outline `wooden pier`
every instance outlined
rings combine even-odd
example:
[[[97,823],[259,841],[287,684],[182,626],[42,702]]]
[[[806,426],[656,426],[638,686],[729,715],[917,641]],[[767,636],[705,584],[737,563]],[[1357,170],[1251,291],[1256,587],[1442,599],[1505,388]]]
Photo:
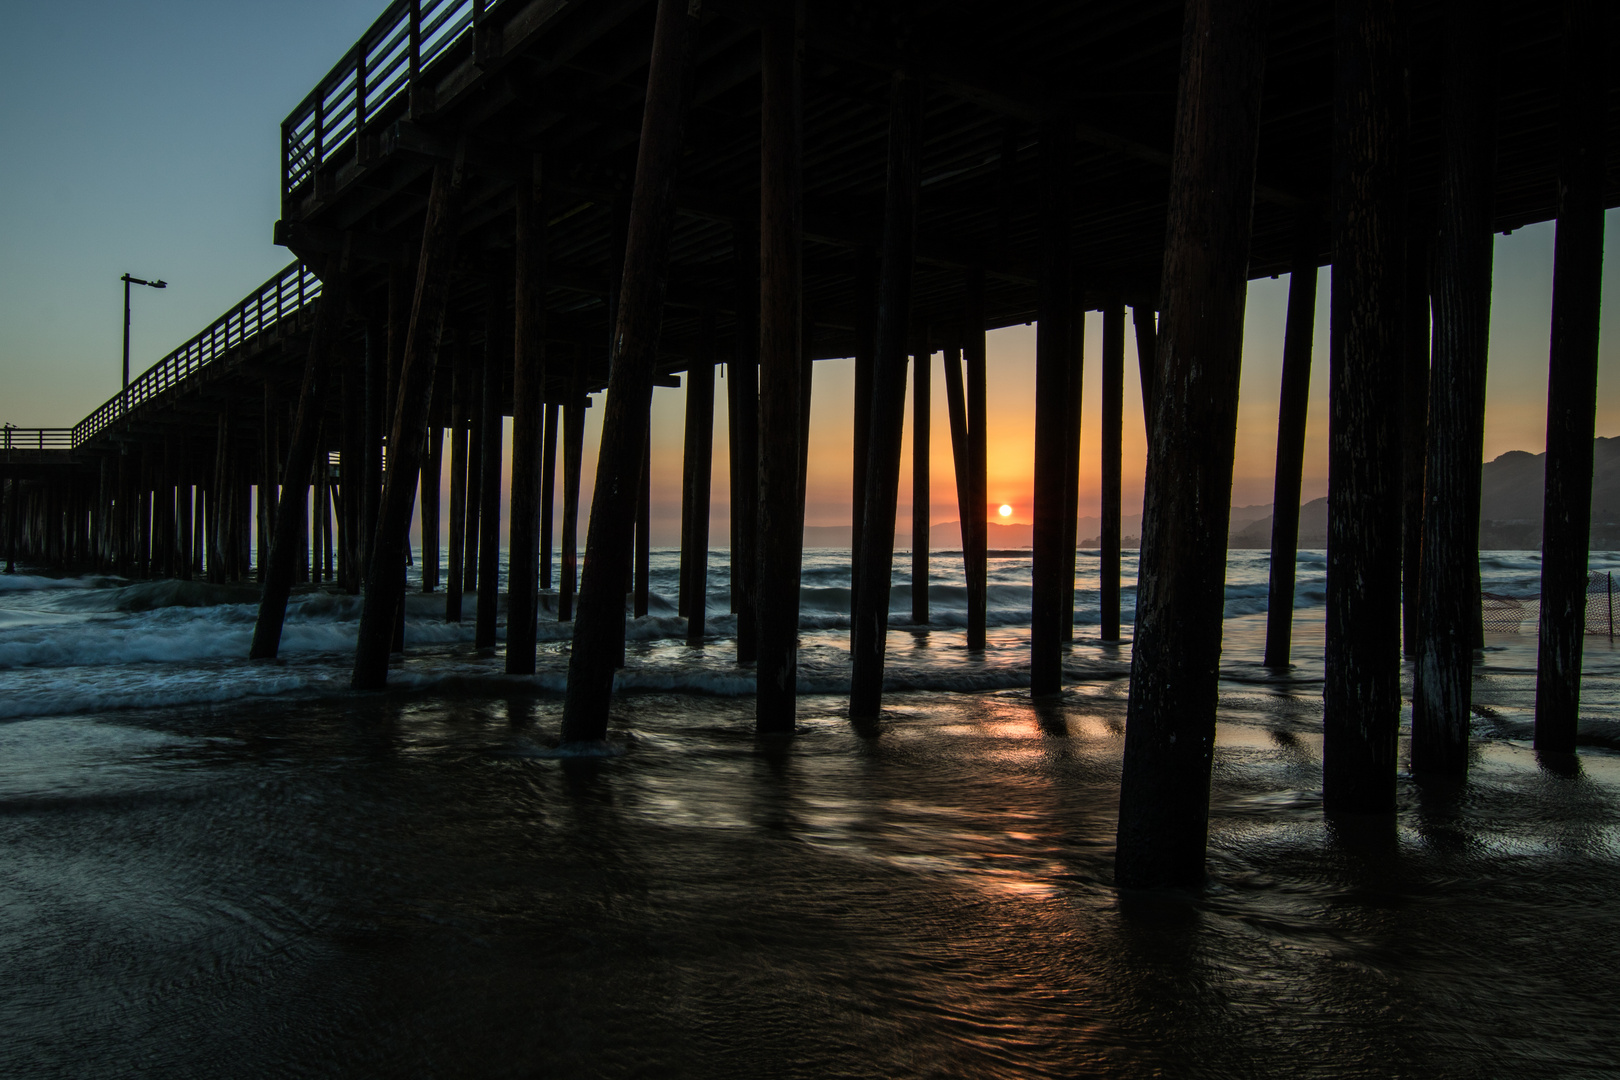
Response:
[[[420,514],[424,588],[445,587],[449,620],[473,591],[478,644],[496,642],[498,549],[513,553],[506,670],[533,671],[536,618],[575,618],[564,736],[603,739],[623,643],[625,594],[646,603],[648,407],[653,386],[689,383],[681,600],[701,645],[709,464],[714,364],[728,364],[736,654],[757,670],[760,732],[792,733],[810,363],[856,358],[856,439],[851,718],[880,715],[906,375],[945,379],[962,522],[985,519],[985,332],[1038,320],[1032,692],[1060,693],[1065,640],[1072,636],[1081,316],[1104,311],[1104,637],[1135,637],[1119,871],[1124,884],[1186,883],[1201,878],[1245,281],[1333,264],[1333,327],[1324,329],[1333,399],[1325,802],[1338,811],[1392,813],[1404,594],[1422,701],[1415,765],[1449,774],[1466,768],[1471,589],[1478,468],[1492,233],[1559,221],[1549,507],[1549,589],[1577,580],[1585,561],[1603,208],[1620,204],[1614,76],[1594,44],[1611,33],[1603,3],[1253,0],[996,0],[396,0],[281,124],[282,211],[274,233],[297,261],[68,432],[7,433],[6,555],[78,569],[265,582],[255,656],[274,656],[289,588],[305,579],[365,594],[354,686],[381,687],[400,641],[407,529]],[[1143,349],[1151,442],[1135,635],[1118,627],[1120,389],[1127,307]],[[1310,296],[1290,301],[1273,567],[1291,566],[1311,343]],[[1545,750],[1572,751],[1580,640],[1543,604]],[[584,407],[605,388],[605,425],[589,527],[577,520]],[[984,645],[985,529],[965,528],[970,648]],[[1287,665],[1291,574],[1274,572],[1268,664]],[[514,417],[509,520],[500,500],[502,416]],[[1423,498],[1416,462],[1444,484],[1444,514]],[[913,543],[916,573],[928,568],[925,520]],[[561,529],[562,580],[550,581],[554,529]],[[1434,380],[1429,386],[1428,297],[1434,296]],[[573,553],[588,532],[582,583]]]

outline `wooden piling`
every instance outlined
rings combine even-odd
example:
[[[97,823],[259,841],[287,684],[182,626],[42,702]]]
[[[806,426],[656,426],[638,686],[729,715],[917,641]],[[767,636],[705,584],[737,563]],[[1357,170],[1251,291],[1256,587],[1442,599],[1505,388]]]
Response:
[[[1560,104],[1560,176],[1549,372],[1546,472],[1543,525],[1543,551],[1534,744],[1539,754],[1575,753],[1584,642],[1604,230],[1605,90],[1613,17],[1604,0],[1565,0],[1563,81]]]
[[[564,742],[598,741],[606,737],[615,664],[624,632],[623,603],[636,492],[645,445],[664,294],[674,205],[673,197],[689,103],[698,9],[680,0],[659,0],[655,28],[618,308],[602,438],[587,541],[587,553],[570,662],[562,728]]]
[[[403,598],[403,581],[399,571],[404,561],[415,478],[432,389],[433,371],[445,316],[456,237],[455,220],[461,177],[461,162],[435,162],[396,408],[389,438],[395,456],[382,497],[372,557],[369,563],[352,682],[355,689],[378,689],[384,686],[395,621]]]
[[[1404,12],[1397,0],[1361,0],[1344,9],[1336,34],[1335,157],[1332,232],[1333,265],[1330,331],[1329,519],[1324,704],[1323,799],[1327,813],[1386,814],[1394,810],[1396,740],[1400,714],[1399,649],[1400,545],[1397,529],[1400,491],[1400,406],[1406,181],[1403,165],[1406,113]]]
[[[685,469],[688,480],[686,504],[689,509],[689,520],[684,535],[686,576],[681,585],[681,593],[686,598],[687,644],[695,648],[703,645],[705,627],[714,415],[714,310],[710,307],[703,312],[698,349],[699,355],[687,372],[686,428],[690,435],[687,444],[688,463]]]
[[[1169,200],[1152,446],[1148,469],[1115,877],[1124,886],[1190,886],[1202,882],[1224,597],[1224,576],[1259,110],[1267,25],[1265,0],[1190,0],[1186,8]]]
[[[929,621],[930,539],[929,535],[931,490],[930,474],[931,382],[931,347],[925,334],[918,334],[912,369],[912,623],[924,627]]]
[[[761,24],[761,183],[760,230],[759,487],[755,606],[758,638],[756,731],[773,734],[791,733],[795,728],[800,565],[802,550],[799,493],[802,402],[802,207],[800,81],[802,41],[788,8]]]
[[[446,354],[451,366],[450,451],[450,513],[447,538],[448,556],[445,593],[446,611],[445,620],[449,623],[458,623],[462,620],[467,502],[468,454],[467,405],[468,381],[456,331],[452,328]]]
[[[1069,593],[1064,584],[1066,526],[1063,521],[1073,504],[1065,493],[1065,460],[1069,442],[1072,298],[1069,267],[1070,189],[1072,185],[1072,121],[1062,116],[1049,116],[1043,121],[1040,134],[1040,260],[1038,268],[1033,534],[1032,539],[1031,694],[1040,698],[1061,691],[1063,604]]]
[[[486,314],[485,348],[480,440],[479,536],[475,648],[494,648],[497,639],[502,460],[504,430],[502,400],[505,375],[513,366],[513,319],[507,302],[513,295],[514,282],[510,266],[501,258],[491,269]]]
[[[5,573],[14,575],[19,535],[21,531],[20,524],[21,501],[20,499],[21,477],[14,471],[7,483],[6,559]]]
[[[1406,658],[1416,658],[1421,617],[1421,568],[1424,503],[1424,473],[1427,454],[1427,414],[1431,335],[1427,245],[1418,229],[1409,229],[1407,239],[1402,423],[1402,651]]]
[[[1280,670],[1290,665],[1300,505],[1318,273],[1319,228],[1314,208],[1301,212],[1296,228],[1283,347],[1268,588],[1267,631],[1263,664]]]
[[[386,410],[388,357],[387,352],[387,330],[384,320],[374,317],[367,320],[364,343],[363,376],[364,380],[363,455],[359,477],[361,519],[360,526],[361,555],[360,562],[362,581],[369,578],[371,547],[376,530],[382,484],[382,460],[385,426],[388,422]]]
[[[645,617],[649,613],[650,590],[650,558],[651,548],[650,525],[651,503],[651,448],[649,415],[648,437],[644,438],[639,479],[636,496],[635,541],[633,564],[633,615],[637,618]]]
[[[275,422],[278,406],[275,400],[271,383],[267,377],[263,389],[263,411],[260,447],[261,473],[257,487],[257,538],[261,554],[258,578],[262,584],[264,577],[264,565],[274,532],[274,517],[278,495],[277,478],[278,456],[275,444]]]
[[[226,562],[228,535],[224,525],[228,503],[227,486],[229,475],[229,410],[222,410],[218,413],[213,471],[213,482],[210,486],[208,573],[209,582],[215,584],[223,583],[228,575]],[[133,510],[138,518],[140,501],[137,491],[132,488],[129,493]],[[137,467],[131,469],[130,482],[136,483]]]
[[[987,542],[988,536],[986,366],[986,350],[983,269],[975,267],[969,270],[966,276],[962,335],[966,382],[965,386],[968,435],[968,464],[972,481],[970,515],[961,520],[972,527],[972,539],[964,532],[964,552],[967,575],[968,624],[966,634],[966,647],[971,651],[983,651],[986,640],[987,584],[988,569]]]
[[[1135,303],[1132,307],[1133,326],[1135,333],[1145,426],[1150,430],[1154,413],[1153,389],[1156,377],[1156,351],[1157,333],[1155,308]]]
[[[1063,529],[1061,583],[1063,593],[1060,610],[1060,638],[1063,643],[1073,642],[1075,617],[1075,590],[1078,567],[1078,532],[1081,436],[1082,432],[1084,353],[1086,307],[1083,284],[1071,273],[1070,287],[1072,298],[1070,321],[1066,407],[1064,417],[1064,436],[1062,492],[1065,503],[1062,518]]]
[[[583,449],[585,400],[580,360],[576,355],[569,384],[568,396],[563,408],[564,417],[563,462],[563,511],[558,592],[558,621],[572,621],[578,578],[578,519]]]
[[[431,593],[438,587],[440,572],[440,496],[442,488],[442,464],[443,428],[433,424],[428,429],[421,472],[419,500],[422,543],[422,592]]]
[[[853,452],[851,520],[851,636],[857,611],[860,584],[858,555],[862,545],[869,454],[868,441],[870,435],[876,324],[876,256],[868,246],[857,252],[854,283],[855,309],[853,432]]]
[[[545,219],[542,207],[542,164],[538,154],[531,159],[528,184],[518,184],[515,226],[516,255],[513,408],[513,454],[510,504],[511,510],[508,557],[508,608],[505,669],[509,674],[534,674],[537,644],[539,531],[546,373],[545,332]]]
[[[288,600],[294,582],[304,514],[299,512],[306,504],[319,441],[326,386],[332,366],[331,353],[344,321],[349,270],[345,260],[326,274],[307,354],[296,414],[282,472],[283,488],[266,568],[260,604],[249,654],[249,659],[271,659],[277,656]]]
[[[972,449],[968,426],[966,396],[964,388],[961,347],[950,342],[943,350],[942,365],[947,402],[948,418],[968,602],[970,628],[972,623],[974,566],[975,518],[983,518],[983,503],[977,503],[973,469],[971,461]]]
[[[1478,492],[1481,470],[1492,271],[1495,134],[1496,0],[1453,1],[1448,12],[1441,117],[1443,143],[1434,284],[1434,341],[1431,374],[1423,552],[1420,582],[1422,619],[1413,688],[1412,765],[1414,772],[1461,777],[1467,774],[1475,636],[1479,620],[1478,573]]]
[[[541,589],[551,589],[553,582],[555,479],[558,442],[557,426],[559,417],[558,404],[548,400],[544,405],[544,432],[541,459],[541,479],[539,540],[540,544],[539,567]]]
[[[482,505],[484,386],[487,371],[486,356],[464,349],[463,361],[467,378],[466,414],[468,426],[466,496],[464,507],[464,522],[462,592],[476,595],[479,575],[479,518]]]
[[[1100,553],[1099,557],[1100,637],[1103,642],[1118,642],[1121,638],[1122,459],[1124,352],[1124,304],[1114,297],[1103,307],[1101,391]]]
[[[736,330],[733,359],[728,377],[731,486],[731,517],[733,536],[731,559],[732,601],[737,623],[737,663],[755,663],[758,653],[756,597],[758,506],[759,402],[758,379],[760,342],[758,317],[760,296],[758,223],[740,222],[735,225],[734,246],[736,269]]]
[[[341,361],[341,394],[343,422],[340,426],[340,482],[344,543],[343,586],[351,596],[359,593],[363,575],[362,568],[364,547],[369,540],[362,536],[364,515],[363,506],[365,426],[363,420],[366,408],[363,355],[348,351]]]
[[[852,638],[852,680],[849,715],[854,720],[874,720],[880,713],[887,636],[904,407],[921,150],[921,85],[915,73],[903,68],[892,75],[888,140],[885,208],[878,287],[876,339],[872,378],[870,423],[867,438],[866,488],[861,546],[856,558],[860,582]]]

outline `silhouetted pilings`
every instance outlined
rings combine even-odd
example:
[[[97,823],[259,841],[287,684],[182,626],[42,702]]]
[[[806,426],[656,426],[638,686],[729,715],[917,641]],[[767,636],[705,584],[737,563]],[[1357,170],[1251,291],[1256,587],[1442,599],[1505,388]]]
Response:
[[[802,248],[803,180],[801,166],[801,30],[790,6],[765,17],[760,29],[761,83],[760,183],[759,430],[755,620],[758,634],[756,728],[762,733],[789,733],[795,728],[800,567],[802,552],[800,474],[803,373]]]
[[[355,247],[354,337],[331,342],[332,400],[309,424],[288,385],[299,347],[322,339],[300,267],[287,355],[261,322],[234,338],[243,363],[215,384],[200,378],[156,410],[103,409],[91,458],[64,482],[5,466],[7,557],[226,581],[263,574],[265,610],[282,612],[296,582],[366,590],[354,684],[377,687],[402,639],[407,524],[420,503],[423,589],[445,588],[448,620],[476,594],[475,644],[496,644],[500,541],[509,541],[507,670],[534,671],[539,611],[574,616],[587,394],[610,386],[563,734],[600,738],[630,611],[650,610],[650,385],[686,373],[679,600],[690,644],[704,643],[715,348],[727,340],[733,593],[739,662],[757,664],[759,730],[794,731],[799,581],[807,479],[811,356],[855,355],[851,717],[870,721],[881,708],[908,356],[913,354],[912,620],[928,623],[931,352],[941,347],[967,591],[967,648],[985,647],[987,596],[985,329],[1038,319],[1031,689],[1056,695],[1074,628],[1084,311],[1102,308],[1100,638],[1120,641],[1124,303],[1133,308],[1150,456],[1120,833],[1120,881],[1181,884],[1200,877],[1219,639],[1243,278],[1290,268],[1266,663],[1288,663],[1315,269],[1328,245],[1302,227],[1330,207],[1335,224],[1330,548],[1324,801],[1329,810],[1387,813],[1393,805],[1402,589],[1408,649],[1455,625],[1449,647],[1478,633],[1476,552],[1455,540],[1477,517],[1478,383],[1455,382],[1457,349],[1485,327],[1477,270],[1493,230],[1546,216],[1521,142],[1493,211],[1476,155],[1496,140],[1457,116],[1489,107],[1485,48],[1445,79],[1441,199],[1433,202],[1435,149],[1426,91],[1407,99],[1404,10],[1389,0],[1346,1],[1337,11],[1335,192],[1330,199],[1299,138],[1311,109],[1256,141],[1264,3],[1190,4],[1167,230],[1154,209],[1159,129],[1126,100],[1101,113],[1046,81],[981,85],[970,65],[942,64],[895,19],[835,79],[866,114],[890,81],[890,115],[839,116],[819,76],[801,82],[801,55],[837,52],[823,25],[748,6],[661,5],[639,140],[601,121],[646,68],[646,27],[612,11],[559,15],[560,36],[518,62],[528,0],[483,23],[474,68],[446,77],[460,40],[449,30],[439,59],[411,62],[403,114],[366,94],[362,69],[340,71],[283,130],[285,241],[323,264],[347,244]],[[1546,581],[1537,746],[1558,754],[1573,748],[1591,433],[1591,342],[1595,339],[1607,105],[1589,0],[1572,0],[1567,89],[1549,423]],[[1429,650],[1451,682],[1420,669],[1419,712],[1438,686],[1449,728],[1420,722],[1413,757],[1419,772],[1452,770],[1466,748],[1467,650]],[[600,32],[619,39],[579,68],[632,72],[581,112],[546,83]],[[1288,60],[1270,97],[1326,104]],[[1426,394],[1430,261],[1437,312],[1432,436]],[[1468,42],[1489,10],[1456,4],[1443,37]],[[1418,572],[1421,529],[1442,535],[1424,554],[1463,568],[1454,580]],[[1288,42],[1323,34],[1292,5],[1274,4]],[[451,230],[445,173],[467,176],[467,214]],[[562,454],[561,578],[551,579],[557,456]],[[449,457],[449,530],[440,562],[441,455]],[[502,417],[510,408],[514,435],[512,475],[501,476]],[[535,151],[558,167],[542,213]],[[694,61],[703,113],[682,136]],[[554,265],[538,246],[542,226],[559,239]],[[760,72],[759,118],[743,87]],[[512,517],[501,523],[501,485],[510,484]],[[804,132],[805,94],[822,109]],[[622,185],[635,154],[635,197]],[[1266,183],[1253,189],[1256,145]]]
[[[683,457],[683,480],[681,556],[682,575],[679,585],[680,609],[687,619],[687,645],[702,646],[704,639],[709,547],[710,505],[714,423],[714,314],[711,308],[703,313],[697,357],[686,377],[685,450]]]
[[[1266,667],[1285,668],[1290,665],[1301,493],[1317,287],[1317,265],[1320,228],[1314,208],[1304,211],[1296,229],[1295,253],[1291,268],[1283,350],[1283,366],[1280,389],[1268,588],[1267,626],[1264,659]]]
[[[348,268],[344,266],[328,276],[311,339],[285,464],[282,471],[283,486],[278,501],[270,553],[263,576],[261,600],[249,654],[250,659],[270,659],[277,656],[287,604],[294,581],[305,522],[304,513],[322,427],[320,411],[333,365],[331,355],[346,314]]]
[[[546,376],[545,257],[541,159],[536,154],[531,161],[528,182],[517,185],[515,213],[515,327],[513,373],[513,437],[508,575],[508,608],[505,667],[508,674],[531,674],[535,671],[538,609],[538,569],[542,487],[545,404],[543,400]],[[549,561],[549,535],[545,554]]]
[[[1063,569],[1068,563],[1064,542],[1070,534],[1063,521],[1074,505],[1065,493],[1065,455],[1071,411],[1070,383],[1073,300],[1070,289],[1069,222],[1072,216],[1069,191],[1072,166],[1071,122],[1063,117],[1049,116],[1040,128],[1039,181],[1042,237],[1037,302],[1034,494],[1032,540],[1031,691],[1036,697],[1054,695],[1061,689],[1063,606],[1072,593],[1063,580]]]
[[[1330,350],[1329,524],[1325,648],[1323,801],[1328,812],[1384,814],[1394,810],[1396,741],[1400,717],[1400,579],[1401,413],[1397,396],[1403,381],[1403,305],[1405,281],[1407,176],[1404,171],[1407,114],[1405,13],[1398,0],[1359,0],[1339,15],[1336,42],[1332,308]]]
[[[912,369],[912,576],[912,623],[925,626],[929,622],[930,530],[930,487],[931,383],[932,355],[925,335],[920,335],[914,354]]]
[[[384,686],[395,622],[403,597],[403,566],[414,488],[447,302],[456,234],[454,226],[462,179],[461,162],[438,161],[434,164],[432,190],[423,237],[417,282],[399,384],[398,402],[390,432],[391,460],[369,561],[352,681],[355,689],[375,689]]]
[[[562,731],[564,741],[597,741],[606,736],[614,670],[623,647],[625,597],[638,484],[643,467],[674,206],[673,191],[682,149],[698,20],[696,10],[677,0],[659,0],[624,261],[625,270],[618,300],[601,450],[597,466],[585,565],[570,662]]]
[[[1190,0],[1186,8],[1162,288],[1152,445],[1148,463],[1135,631],[1120,807],[1116,880],[1127,886],[1197,885],[1203,878],[1224,596],[1224,579],[1260,98],[1265,60],[1267,4],[1262,0]]]
[[[1603,178],[1606,143],[1606,96],[1613,14],[1604,0],[1570,0],[1566,4],[1560,146],[1560,184],[1554,268],[1543,527],[1543,553],[1534,744],[1540,754],[1569,754],[1575,751],[1584,640],[1604,231]]]
[[[886,174],[886,195],[877,300],[876,339],[871,389],[870,426],[866,441],[868,454],[861,545],[856,553],[857,609],[852,630],[852,669],[849,714],[853,720],[874,720],[880,712],[891,586],[894,534],[889,525],[896,516],[911,309],[913,259],[920,174],[921,88],[915,75],[903,69],[892,75]]]
[[[1413,688],[1412,768],[1419,773],[1466,775],[1475,639],[1479,629],[1478,536],[1493,249],[1496,0],[1475,3],[1453,3],[1449,9],[1441,115],[1444,142],[1434,268],[1434,342],[1429,393],[1420,629]],[[1393,790],[1386,810],[1393,810]]]
[[[1101,442],[1099,587],[1100,598],[1099,637],[1106,642],[1120,641],[1122,510],[1122,452],[1124,353],[1124,305],[1117,300],[1112,300],[1103,308],[1100,436]]]

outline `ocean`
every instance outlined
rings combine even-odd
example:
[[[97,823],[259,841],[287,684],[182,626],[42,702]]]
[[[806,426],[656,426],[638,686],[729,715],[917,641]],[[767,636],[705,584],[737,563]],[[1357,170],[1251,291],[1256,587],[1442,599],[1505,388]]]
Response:
[[[472,597],[461,625],[443,622],[443,594],[409,594],[405,652],[381,695],[347,690],[360,601],[312,588],[294,594],[278,663],[248,664],[256,588],[21,573],[0,578],[0,1075],[641,1076],[1615,1076],[1620,992],[1620,654],[1606,635],[1587,636],[1580,768],[1571,774],[1539,768],[1531,751],[1535,633],[1490,633],[1475,670],[1474,754],[1466,786],[1420,785],[1403,772],[1396,820],[1324,822],[1320,806],[1323,553],[1300,553],[1293,669],[1262,669],[1267,553],[1230,552],[1207,887],[1201,893],[1119,893],[1110,882],[1130,647],[1097,641],[1096,553],[1081,553],[1075,634],[1061,700],[1032,703],[1027,693],[1029,558],[992,560],[987,650],[967,654],[960,555],[933,553],[928,626],[911,626],[908,559],[896,557],[884,718],[875,736],[847,724],[849,552],[809,549],[802,574],[801,733],[789,742],[752,735],[752,673],[736,665],[724,552],[710,559],[708,645],[690,650],[674,608],[677,553],[654,552],[651,614],[631,622],[607,751],[583,756],[556,745],[570,628],[542,611],[539,674],[506,677],[500,651],[472,648]],[[1486,552],[1480,566],[1486,592],[1528,598],[1540,584],[1536,552]],[[1125,553],[1125,625],[1130,625],[1135,552]],[[1620,553],[1594,553],[1593,570],[1620,571]]]

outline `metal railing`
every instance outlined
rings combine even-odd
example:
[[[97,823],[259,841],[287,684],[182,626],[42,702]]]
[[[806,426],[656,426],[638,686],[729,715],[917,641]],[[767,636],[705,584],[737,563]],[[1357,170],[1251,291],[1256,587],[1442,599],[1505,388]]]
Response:
[[[133,408],[160,395],[228,351],[238,347],[297,312],[321,294],[321,282],[301,261],[292,263],[203,330],[132,381],[127,389],[114,396],[71,429],[70,447],[77,448],[118,421]]]
[[[68,450],[74,447],[71,428],[23,428],[5,425],[3,429],[3,437],[0,441],[0,450],[8,454],[12,451]]]
[[[497,0],[395,0],[282,123],[282,190],[284,201],[313,180],[318,170],[333,161],[358,157],[358,144],[368,125],[415,87],[423,71],[450,46],[481,27],[488,11],[498,6]]]

